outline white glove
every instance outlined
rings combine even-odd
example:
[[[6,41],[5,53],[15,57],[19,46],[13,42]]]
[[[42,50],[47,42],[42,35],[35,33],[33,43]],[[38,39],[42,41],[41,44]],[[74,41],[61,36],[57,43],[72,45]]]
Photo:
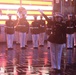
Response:
[[[43,13],[43,10],[39,9],[38,9],[41,14]]]

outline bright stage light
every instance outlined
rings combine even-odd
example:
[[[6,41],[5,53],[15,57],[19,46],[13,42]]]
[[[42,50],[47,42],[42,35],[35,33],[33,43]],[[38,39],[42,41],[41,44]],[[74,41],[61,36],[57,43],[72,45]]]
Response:
[[[53,4],[53,0],[28,0],[30,1],[26,0],[22,0],[22,7],[24,7],[27,11],[27,19],[30,24],[32,24],[30,23],[34,20],[33,16],[35,15],[40,16],[40,11],[39,13],[38,9],[44,10],[42,11],[48,16],[52,16]],[[5,20],[9,19],[8,18],[7,14],[12,14],[12,19],[16,19],[17,10],[20,6],[20,0],[0,0],[0,8],[2,11],[2,16],[0,18],[0,24],[5,24]],[[38,18],[39,20],[39,17]]]
[[[22,1],[22,5],[52,5],[52,1],[48,1],[47,0],[45,1],[41,0],[39,1],[40,0],[33,1],[35,0],[28,0],[30,1],[26,0],[25,1],[23,0]],[[15,4],[19,5],[20,4],[20,0],[0,0],[0,3],[3,4]]]
[[[67,2],[69,0],[64,0]]]
[[[46,10],[53,10],[53,7],[51,6],[40,6],[42,5],[38,6],[34,5],[33,6],[27,5],[23,5],[24,8],[28,10],[36,10],[40,9],[48,11]],[[16,10],[21,6],[19,5],[10,5],[4,4],[0,4],[0,9],[4,9],[11,10]]]

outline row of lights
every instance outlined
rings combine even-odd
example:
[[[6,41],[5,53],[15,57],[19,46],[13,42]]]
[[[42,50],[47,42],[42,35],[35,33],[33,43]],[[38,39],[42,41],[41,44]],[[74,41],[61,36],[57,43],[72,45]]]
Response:
[[[69,0],[64,0],[67,2]],[[74,0],[70,0],[72,1]]]
[[[55,0],[57,4],[58,3],[59,3],[60,0]],[[70,0],[65,0],[67,2]],[[70,1],[75,1],[73,0],[72,0]]]

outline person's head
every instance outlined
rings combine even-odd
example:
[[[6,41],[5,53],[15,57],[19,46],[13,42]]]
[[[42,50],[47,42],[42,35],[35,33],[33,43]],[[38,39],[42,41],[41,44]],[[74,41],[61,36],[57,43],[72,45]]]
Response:
[[[37,20],[37,16],[35,14],[34,19],[35,20]]]
[[[72,14],[68,14],[68,20],[70,20],[74,17],[73,16]]]
[[[57,14],[54,18],[55,20],[55,21],[59,22],[62,21],[63,18],[62,15]]]
[[[51,17],[48,17],[50,21],[53,21],[53,17],[49,16]]]
[[[19,7],[17,11],[17,16],[18,14],[19,18],[23,18],[24,14],[26,17],[27,13],[27,10],[23,7]]]
[[[11,20],[12,17],[9,13],[8,18],[9,19]]]

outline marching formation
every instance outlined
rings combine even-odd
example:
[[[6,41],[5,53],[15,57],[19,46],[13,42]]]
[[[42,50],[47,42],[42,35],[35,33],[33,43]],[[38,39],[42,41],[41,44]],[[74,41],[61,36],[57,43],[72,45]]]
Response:
[[[25,15],[23,13],[21,17],[18,17],[17,15],[17,20],[13,21],[11,19],[11,15],[8,15],[9,19],[6,22],[5,27],[5,31],[7,35],[7,48],[9,49],[11,48],[12,50],[13,46],[13,38],[15,33],[16,43],[16,44],[20,44],[20,48],[23,49],[25,49],[28,45],[27,46],[28,33],[30,32],[32,36],[32,41],[33,47],[34,49],[38,49],[38,47],[44,47],[45,35],[46,33],[47,39],[47,49],[50,49],[51,59],[51,66],[52,70],[55,70],[60,71],[61,67],[60,68],[61,64],[61,59],[63,48],[72,49],[75,47],[76,47],[76,14],[74,19],[72,14],[68,14],[67,19],[66,21],[64,17],[62,16],[64,15],[59,14],[55,14],[53,17],[49,17],[45,14],[44,14],[42,10],[39,10],[40,14],[41,12],[40,19],[40,20],[37,19],[37,15],[34,16],[34,20],[31,24],[30,26],[27,20]],[[43,16],[46,19],[44,20],[43,21]]]
[[[27,40],[29,31],[32,35],[32,38],[33,48],[37,49],[39,46],[42,47],[44,46],[45,36],[46,33],[47,39],[47,48],[50,49],[50,40],[49,42],[48,38],[51,38],[48,36],[56,35],[56,39],[53,41],[54,37],[53,37],[52,41],[55,42],[55,41],[62,42],[60,41],[65,41],[66,43],[66,45],[68,49],[72,49],[75,45],[76,48],[76,15],[74,20],[73,18],[73,16],[74,15],[70,14],[67,16],[68,17],[66,21],[64,19],[62,15],[59,15],[59,14],[49,18],[50,17],[47,17],[44,13],[40,13],[43,15],[40,16],[40,20],[37,20],[37,15],[34,16],[34,20],[31,24],[30,26],[29,23],[26,18],[25,15],[22,15],[22,16],[20,19],[17,15],[17,20],[14,20],[14,22],[11,18],[11,15],[8,15],[8,18],[10,18],[6,21],[5,26],[5,31],[7,35],[7,48],[10,49],[8,48],[13,48],[14,35],[15,33],[15,38],[16,44],[20,44],[20,48],[25,48],[27,45]],[[55,26],[58,26],[58,23],[57,20],[60,20],[60,24],[59,25],[63,27],[62,28],[64,28],[63,31],[59,31],[62,30],[61,28],[58,30],[59,26],[58,28]],[[60,35],[58,34],[63,32],[67,33],[62,35],[64,38],[60,39],[62,38],[59,39],[59,37]],[[43,16],[45,19],[46,20],[43,20]],[[60,32],[59,33],[55,33],[58,31]],[[65,40],[66,38],[66,41]]]

